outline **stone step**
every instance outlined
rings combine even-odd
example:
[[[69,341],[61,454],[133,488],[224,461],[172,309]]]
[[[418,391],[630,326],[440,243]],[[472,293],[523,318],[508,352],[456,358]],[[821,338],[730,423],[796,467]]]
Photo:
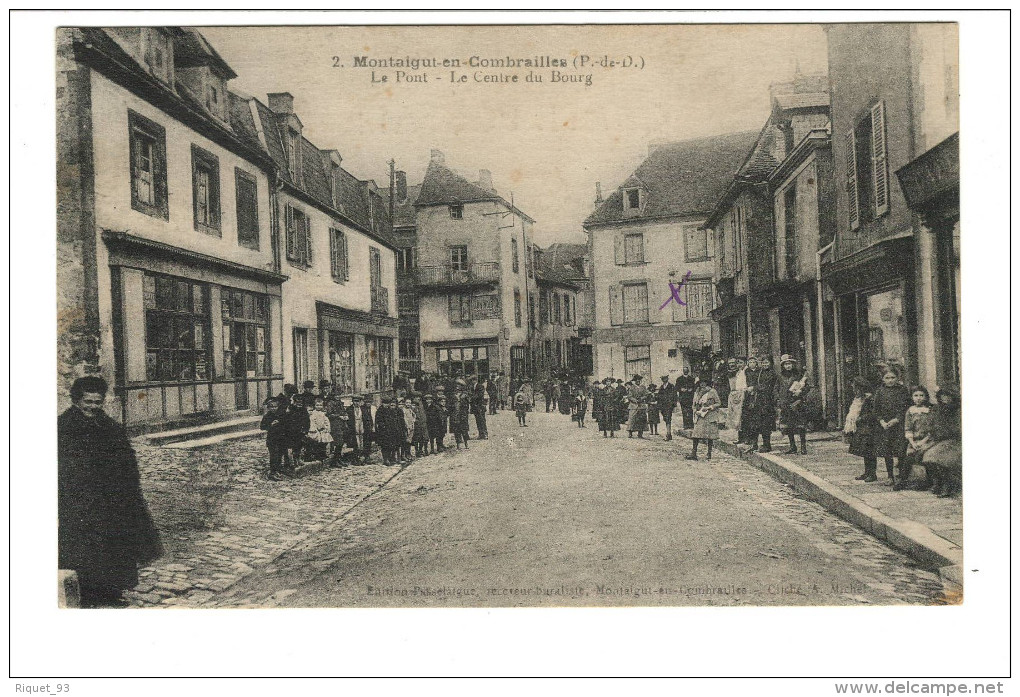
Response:
[[[151,433],[140,437],[147,443],[159,446],[179,442],[184,442],[236,432],[246,432],[258,427],[261,420],[261,415],[253,415],[233,419],[166,431]]]
[[[212,435],[194,439],[170,442],[162,444],[162,447],[177,449],[193,449],[211,446],[227,441],[231,440],[264,436],[265,432],[258,428],[239,431],[234,431]]]

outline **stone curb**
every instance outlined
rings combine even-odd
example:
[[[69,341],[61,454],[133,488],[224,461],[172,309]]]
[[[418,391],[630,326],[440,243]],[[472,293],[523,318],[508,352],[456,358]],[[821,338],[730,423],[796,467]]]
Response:
[[[937,568],[944,579],[959,585],[962,581],[962,548],[939,536],[926,526],[917,522],[895,520],[831,483],[790,461],[773,453],[742,452],[732,443],[716,441],[715,448],[746,461],[782,482],[790,484],[801,493],[828,510],[895,548],[932,567]],[[677,434],[690,439],[687,432],[681,431]]]

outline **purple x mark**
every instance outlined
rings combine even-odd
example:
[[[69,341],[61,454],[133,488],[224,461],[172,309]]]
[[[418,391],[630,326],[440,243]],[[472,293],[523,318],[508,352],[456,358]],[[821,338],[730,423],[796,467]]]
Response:
[[[671,280],[669,284],[671,295],[659,308],[660,311],[664,309],[669,303],[675,300],[680,306],[686,306],[686,304],[680,295],[680,290],[691,276],[692,272],[688,271],[681,282],[676,286]]]

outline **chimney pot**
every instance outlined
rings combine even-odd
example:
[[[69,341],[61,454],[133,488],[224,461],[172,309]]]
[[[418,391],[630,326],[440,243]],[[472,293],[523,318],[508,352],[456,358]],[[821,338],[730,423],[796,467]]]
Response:
[[[294,114],[294,96],[288,92],[282,92],[280,93],[272,93],[268,94],[269,107],[272,112],[279,114]]]
[[[488,191],[494,191],[493,187],[491,171],[486,169],[479,169],[479,186]]]
[[[442,165],[445,164],[445,158],[444,154],[441,150],[437,149],[432,149],[430,156],[430,162]]]
[[[407,181],[406,172],[399,170],[395,172],[395,197],[397,201],[405,201],[407,198]]]

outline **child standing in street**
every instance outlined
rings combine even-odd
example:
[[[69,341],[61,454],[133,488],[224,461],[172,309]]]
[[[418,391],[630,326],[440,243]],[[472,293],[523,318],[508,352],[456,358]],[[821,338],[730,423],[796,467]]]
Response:
[[[411,445],[414,439],[414,433],[416,420],[416,416],[411,398],[405,397],[401,406],[401,410],[405,428],[404,433],[404,441],[401,446],[400,453],[401,459],[404,464],[408,464],[412,461],[411,452]]]
[[[919,385],[912,388],[911,393],[912,405],[907,409],[904,419],[904,436],[907,443],[906,453],[900,462],[900,480],[893,486],[894,490],[901,490],[909,479],[914,464],[922,464],[923,455],[933,444],[931,436],[933,418],[931,410],[929,393],[924,386]],[[935,482],[929,474],[924,488],[929,489]]]
[[[579,390],[575,400],[575,411],[577,423],[579,428],[585,428],[585,419],[588,406],[588,396],[583,390]]]
[[[514,398],[514,406],[516,415],[520,426],[525,427],[527,426],[526,420],[527,408],[527,403],[523,388],[517,392]]]
[[[711,374],[704,374],[696,390],[693,401],[694,413],[694,425],[692,431],[693,446],[692,451],[685,459],[692,460],[698,460],[697,454],[699,443],[703,440],[707,442],[707,459],[711,458],[714,441],[718,439],[721,401],[717,392],[711,384]]]
[[[656,387],[653,384],[649,389],[649,396],[646,405],[649,430],[650,435],[658,435],[658,426],[660,421],[660,417],[658,409],[658,395]]]
[[[292,471],[301,464],[301,455],[307,433],[309,429],[309,409],[305,404],[304,397],[296,393],[291,399],[286,418],[288,437],[288,445],[291,455],[291,459],[288,470]]]
[[[309,428],[305,443],[305,451],[308,455],[308,459],[314,461],[325,461],[329,455],[329,450],[333,441],[329,419],[325,412],[325,401],[322,396],[314,398],[308,405],[309,417]]]
[[[897,459],[902,460],[905,453],[906,444],[903,421],[911,402],[908,389],[899,382],[899,374],[890,368],[885,370],[882,379],[883,384],[877,388],[874,394],[875,414],[880,428],[877,432],[876,443],[876,456],[884,459],[888,476],[888,486],[894,486],[896,481],[894,463]]]
[[[445,450],[444,438],[447,432],[447,422],[448,418],[445,408],[445,397],[436,398],[432,395],[426,394],[424,398],[427,422],[430,452],[434,453]]]
[[[260,428],[267,432],[266,443],[269,455],[269,464],[268,479],[279,482],[284,476],[284,472],[288,467],[289,463],[286,402],[278,398],[271,398],[266,402],[267,410],[260,423]]]
[[[877,428],[871,386],[866,378],[859,376],[853,379],[852,386],[854,397],[847,414],[843,428],[844,435],[849,441],[849,453],[863,458],[865,470],[863,474],[855,478],[860,481],[871,482],[877,481],[877,460],[875,454],[874,440]]]

